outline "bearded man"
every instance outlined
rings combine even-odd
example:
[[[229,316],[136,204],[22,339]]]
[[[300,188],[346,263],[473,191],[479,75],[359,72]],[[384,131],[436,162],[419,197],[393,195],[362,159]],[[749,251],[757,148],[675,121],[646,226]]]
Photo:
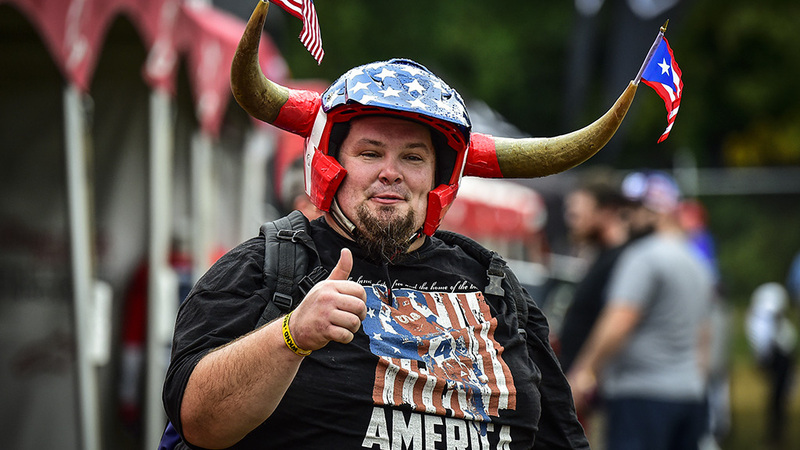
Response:
[[[539,141],[502,139],[473,133],[461,95],[420,64],[401,58],[352,68],[322,94],[288,89],[264,78],[257,61],[257,46],[268,3],[261,2],[250,20],[232,65],[232,91],[242,107],[255,117],[307,138],[304,160],[306,194],[325,215],[308,223],[304,232],[316,249],[316,262],[329,274],[294,303],[289,304],[276,320],[260,325],[263,312],[272,307],[275,289],[263,277],[266,243],[263,235],[250,239],[221,258],[199,281],[180,308],[164,393],[165,409],[180,438],[177,448],[296,449],[364,448],[395,449],[449,448],[456,449],[588,449],[588,443],[576,418],[569,387],[548,342],[547,321],[499,256],[468,239],[436,229],[455,197],[462,174],[490,177],[534,177],[563,171],[588,159],[612,137],[632,100],[635,86],[628,88],[612,110],[593,124],[568,136]]]

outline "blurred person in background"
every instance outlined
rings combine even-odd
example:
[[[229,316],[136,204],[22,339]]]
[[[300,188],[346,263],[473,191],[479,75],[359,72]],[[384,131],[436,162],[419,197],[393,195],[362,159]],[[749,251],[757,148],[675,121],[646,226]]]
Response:
[[[710,309],[710,329],[709,358],[707,396],[709,416],[709,439],[706,440],[707,448],[717,448],[730,431],[731,422],[730,399],[730,354],[732,315],[730,306],[726,300],[716,253],[716,243],[708,225],[708,213],[704,204],[697,199],[684,199],[678,206],[678,220],[681,227],[685,232],[691,248],[700,261],[707,265],[714,277],[716,295]]]
[[[581,280],[575,287],[572,298],[558,332],[558,356],[565,373],[569,372],[575,358],[583,346],[599,315],[606,301],[607,286],[612,269],[629,241],[626,208],[630,205],[619,188],[619,184],[612,181],[606,176],[589,176],[578,187],[567,195],[565,202],[565,220],[574,244],[578,249],[578,255],[589,263],[589,267]],[[592,437],[588,411],[594,406],[588,405],[587,410],[579,412],[579,419],[587,432],[587,436]],[[597,428],[596,421],[590,423]],[[600,399],[593,399],[594,404]]]
[[[679,203],[677,212],[679,224],[686,234],[691,249],[702,262],[708,266],[715,278],[715,280],[719,280],[719,271],[716,253],[716,245],[713,237],[708,227],[708,214],[704,205],[698,199],[685,199]]]
[[[625,217],[624,210],[628,203],[617,186],[612,181],[592,180],[586,181],[567,195],[565,203],[565,221],[575,245],[579,247],[579,256],[590,261],[590,265],[584,276],[575,289],[572,301],[566,313],[558,336],[560,345],[559,359],[565,372],[569,371],[574,360],[589,334],[605,302],[606,287],[612,269],[628,240],[628,227]]]
[[[771,448],[780,448],[785,434],[788,402],[790,398],[797,343],[797,331],[787,316],[789,307],[788,294],[785,287],[775,281],[759,285],[753,292],[745,323],[747,337],[759,367],[766,374],[769,387],[766,421],[766,431],[767,441]]]
[[[631,235],[639,238],[625,250],[613,271],[609,286],[607,303],[587,341],[568,374],[576,407],[580,411],[586,409],[588,401],[600,390],[605,405],[607,448],[615,450],[660,450],[697,449],[701,438],[708,432],[705,398],[708,357],[708,311],[714,296],[713,274],[693,254],[677,221],[676,212],[680,197],[678,186],[670,176],[662,172],[644,173],[636,172],[625,177],[622,188],[624,195],[636,203],[630,216]]]
[[[790,295],[796,305],[800,306],[800,251],[798,251],[795,256],[790,266],[786,284]]]

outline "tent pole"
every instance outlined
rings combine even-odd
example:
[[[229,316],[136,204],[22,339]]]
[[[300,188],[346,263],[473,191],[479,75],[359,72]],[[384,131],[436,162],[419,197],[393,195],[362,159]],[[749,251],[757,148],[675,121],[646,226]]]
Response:
[[[69,84],[65,87],[63,96],[65,121],[67,181],[74,304],[77,375],[78,379],[79,415],[82,444],[84,450],[99,450],[101,433],[99,408],[98,375],[92,362],[90,337],[92,332],[91,316],[93,307],[91,218],[90,191],[90,183],[87,167],[87,152],[88,146],[84,107],[82,103],[83,94],[74,84]]]
[[[265,211],[265,194],[273,189],[268,183],[274,183],[272,177],[268,175],[267,164],[274,152],[275,140],[274,135],[262,127],[251,127],[247,133],[241,167],[241,181],[242,185],[240,207],[239,233],[238,240],[243,241],[251,237],[263,222],[276,219],[271,212]]]
[[[148,450],[157,448],[166,423],[166,418],[161,399],[161,393],[167,369],[173,327],[179,300],[177,276],[170,265],[172,204],[172,169],[174,149],[173,129],[174,125],[171,113],[171,101],[168,93],[156,88],[150,95],[150,186],[149,191],[150,217],[147,337],[147,363],[145,408],[144,448]]]
[[[216,225],[215,210],[216,198],[214,190],[213,146],[211,137],[204,130],[198,130],[193,137],[191,147],[191,184],[192,224],[193,228],[192,239],[192,277],[195,282],[210,266],[213,248],[213,238]]]

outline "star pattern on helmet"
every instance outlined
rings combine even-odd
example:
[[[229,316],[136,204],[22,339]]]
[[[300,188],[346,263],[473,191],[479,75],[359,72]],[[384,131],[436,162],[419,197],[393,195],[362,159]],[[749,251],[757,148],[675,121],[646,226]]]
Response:
[[[332,85],[323,95],[323,110],[329,111],[336,106],[354,102],[364,105],[419,113],[439,118],[464,127],[469,127],[470,121],[463,102],[457,92],[444,83],[422,66],[407,60],[392,60],[364,65],[350,70]]]
[[[425,88],[421,85],[417,79],[415,79],[410,83],[405,84],[405,85],[408,89],[409,93],[413,92],[422,93],[425,91]]]
[[[381,72],[373,76],[376,78],[378,78],[382,80],[386,78],[387,77],[391,77],[395,76],[395,72],[387,69],[388,68],[383,68]]]
[[[410,106],[420,109],[426,109],[427,107],[426,103],[421,100],[422,99],[417,98],[410,102]]]
[[[399,97],[401,92],[400,90],[395,89],[390,86],[385,89],[385,90],[381,91],[384,97]]]
[[[359,92],[360,91],[365,90],[369,91],[369,84],[364,82],[357,82],[351,91],[353,93]]]

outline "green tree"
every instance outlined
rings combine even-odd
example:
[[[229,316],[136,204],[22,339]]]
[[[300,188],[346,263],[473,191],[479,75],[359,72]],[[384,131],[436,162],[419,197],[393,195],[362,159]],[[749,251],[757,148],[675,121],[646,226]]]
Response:
[[[797,93],[797,75],[800,71],[800,42],[795,35],[800,25],[800,3],[792,0],[770,0],[759,2],[740,0],[704,0],[696,3],[689,12],[681,34],[672,42],[683,71],[686,92],[675,127],[676,139],[695,151],[700,162],[706,165],[739,166],[800,164],[800,104]],[[653,120],[649,115],[641,120]]]

